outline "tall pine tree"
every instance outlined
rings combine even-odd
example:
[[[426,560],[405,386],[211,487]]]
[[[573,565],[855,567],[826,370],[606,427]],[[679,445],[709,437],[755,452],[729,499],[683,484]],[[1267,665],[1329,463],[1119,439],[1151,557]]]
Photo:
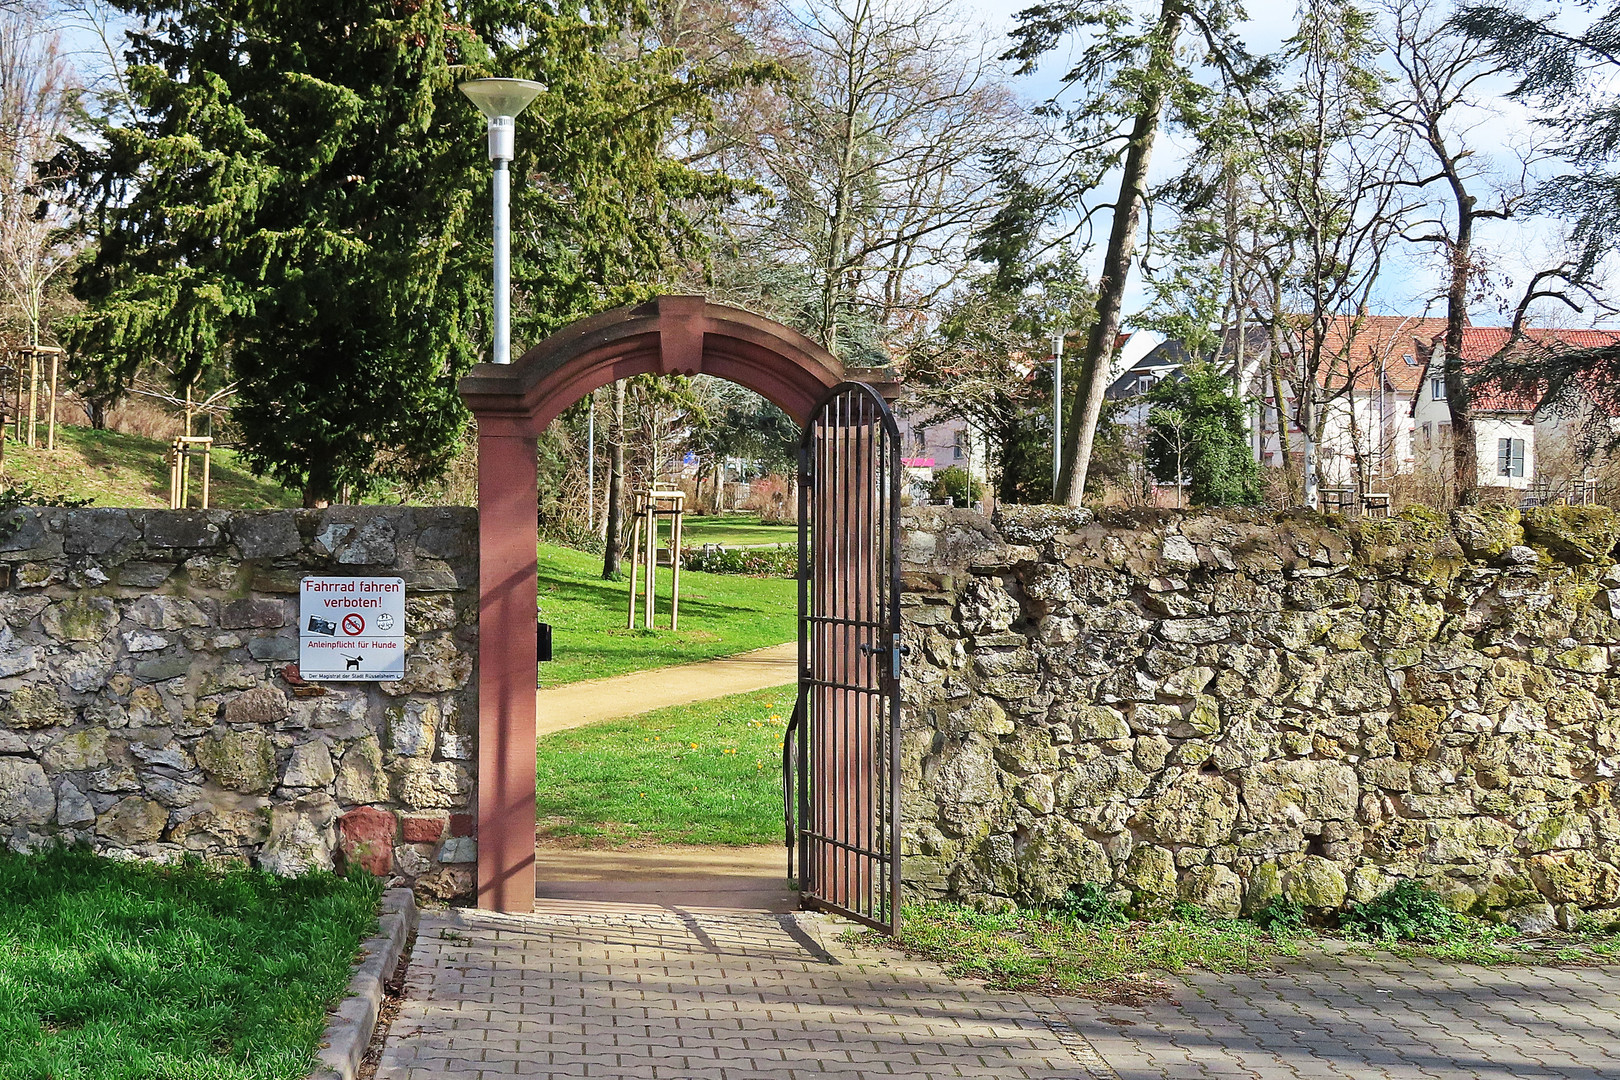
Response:
[[[112,0],[142,29],[129,41],[130,86],[142,120],[103,126],[94,141],[77,148],[79,192],[97,246],[74,283],[87,308],[70,337],[104,388],[124,386],[145,361],[163,360],[182,382],[210,374],[239,381],[233,409],[249,463],[321,506],[347,484],[360,494],[388,481],[414,482],[441,472],[466,421],[455,380],[485,352],[490,220],[483,122],[454,88],[464,78],[495,74],[539,79],[549,87],[521,121],[514,175],[515,336],[518,348],[578,314],[645,296],[673,260],[698,249],[685,206],[728,192],[726,180],[685,169],[660,153],[674,116],[703,107],[705,88],[667,50],[619,48],[646,20],[635,1],[559,10],[518,0]]]

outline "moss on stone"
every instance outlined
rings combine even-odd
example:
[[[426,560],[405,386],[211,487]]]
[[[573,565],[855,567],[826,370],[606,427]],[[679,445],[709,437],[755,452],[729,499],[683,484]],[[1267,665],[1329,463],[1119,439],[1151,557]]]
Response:
[[[1524,531],[1521,525],[1520,511],[1515,507],[1495,505],[1460,506],[1451,513],[1450,526],[1465,554],[1474,559],[1493,559],[1524,542]]]
[[[1403,702],[1397,715],[1390,721],[1389,734],[1400,758],[1410,762],[1425,759],[1437,740],[1441,719],[1441,712],[1431,707],[1417,703]]]
[[[1595,506],[1533,507],[1523,512],[1523,528],[1528,539],[1565,558],[1581,562],[1595,562],[1608,559],[1620,537],[1620,518],[1610,508]]]

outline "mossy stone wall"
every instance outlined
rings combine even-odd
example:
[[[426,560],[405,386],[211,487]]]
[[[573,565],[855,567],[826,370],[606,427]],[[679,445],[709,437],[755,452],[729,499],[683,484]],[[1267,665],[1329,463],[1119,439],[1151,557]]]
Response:
[[[1620,761],[1620,568],[1613,561],[1620,523],[1608,509],[1413,511],[1388,520],[1347,523],[1314,515],[1148,513],[1107,517],[1051,508],[1009,508],[996,517],[932,508],[909,511],[904,521],[905,638],[911,649],[902,685],[906,882],[913,895],[955,898],[984,905],[1053,902],[1078,883],[1099,883],[1144,911],[1185,900],[1224,916],[1258,908],[1279,895],[1322,910],[1373,897],[1401,878],[1417,878],[1461,907],[1532,924],[1575,921],[1581,910],[1620,915],[1620,810],[1614,784]]]

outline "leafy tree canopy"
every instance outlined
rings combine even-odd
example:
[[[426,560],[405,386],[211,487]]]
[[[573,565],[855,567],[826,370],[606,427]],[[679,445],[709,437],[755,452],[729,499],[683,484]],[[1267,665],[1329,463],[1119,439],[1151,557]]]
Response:
[[[1235,391],[1229,377],[1208,364],[1191,364],[1185,370],[1185,378],[1165,380],[1155,385],[1145,396],[1149,406],[1146,452],[1150,469],[1160,481],[1189,485],[1192,501],[1205,506],[1256,505],[1264,496],[1258,466],[1250,444],[1246,403]]]
[[[686,70],[670,49],[622,47],[647,21],[639,0],[612,0],[564,9],[514,0],[387,2],[380,0],[111,0],[140,30],[129,37],[129,83],[139,120],[101,123],[93,138],[72,149],[80,201],[97,246],[73,283],[87,310],[69,329],[74,351],[97,359],[91,382],[118,389],[149,359],[167,362],[181,383],[227,371],[240,383],[233,410],[249,462],[319,505],[348,484],[361,494],[383,481],[416,482],[441,472],[465,424],[455,380],[481,356],[487,340],[489,223],[483,123],[455,88],[462,79],[492,74],[536,78],[549,88],[519,121],[513,197],[514,336],[521,347],[580,314],[647,296],[672,264],[701,250],[689,207],[729,195],[730,181],[681,166],[661,153],[674,118],[702,109],[716,83],[750,75]]]

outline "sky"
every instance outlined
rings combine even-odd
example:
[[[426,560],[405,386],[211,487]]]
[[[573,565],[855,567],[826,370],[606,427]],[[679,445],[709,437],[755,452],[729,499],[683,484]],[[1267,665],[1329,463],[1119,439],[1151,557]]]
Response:
[[[1478,227],[1476,247],[1484,252],[1496,274],[1511,282],[1471,310],[1471,318],[1478,324],[1503,324],[1502,303],[1510,303],[1536,266],[1542,264],[1557,247],[1557,226],[1545,221],[1484,222]],[[1486,167],[1499,174],[1516,173],[1518,166],[1513,147],[1526,145],[1536,128],[1527,107],[1501,97],[1511,84],[1503,78],[1489,88],[1494,92],[1462,122]],[[1443,304],[1433,298],[1441,275],[1430,250],[1404,244],[1406,250],[1382,276],[1373,302],[1386,313],[1443,315]],[[1275,51],[1292,32],[1295,10],[1292,0],[1252,0],[1246,5],[1251,16],[1239,25],[1238,34],[1256,54]],[[1034,0],[959,0],[969,22],[978,25],[992,42],[1004,41],[1017,13]],[[1061,74],[1068,69],[1066,46],[1058,48],[1034,74],[1013,79],[1014,90],[1030,102],[1044,100],[1059,89]],[[1185,138],[1172,134],[1158,142],[1151,177],[1158,182],[1174,175],[1185,162],[1191,146]],[[1133,273],[1125,304],[1127,317],[1142,310],[1147,298],[1139,271]],[[1542,319],[1556,318],[1574,326],[1583,317],[1541,306]],[[1095,230],[1100,243],[1108,228],[1105,215]],[[1100,262],[1100,253],[1093,253],[1093,266]]]

